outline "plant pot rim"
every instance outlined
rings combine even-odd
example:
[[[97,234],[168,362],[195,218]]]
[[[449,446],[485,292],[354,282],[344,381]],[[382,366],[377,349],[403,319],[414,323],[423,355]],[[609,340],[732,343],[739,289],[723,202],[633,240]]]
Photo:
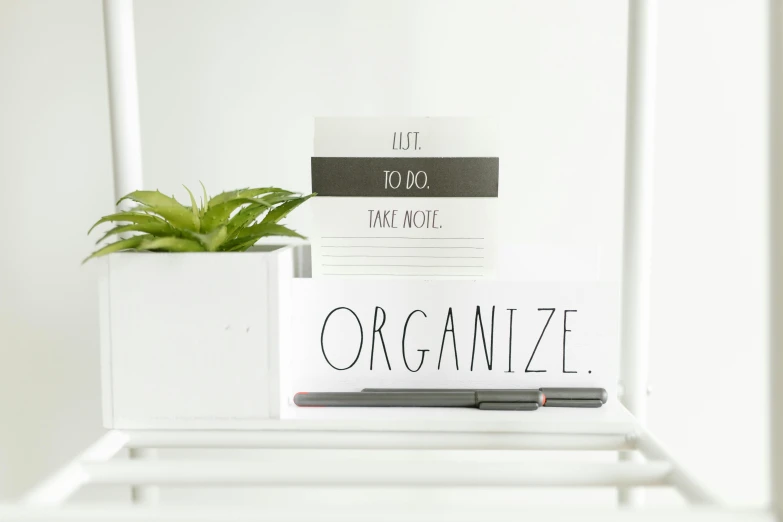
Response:
[[[174,255],[178,256],[187,255],[189,256],[218,255],[228,256],[254,254],[267,254],[276,253],[284,249],[291,248],[307,244],[304,242],[300,243],[272,244],[255,245],[247,250],[240,252],[227,252],[223,251],[209,252],[163,252],[141,251],[127,251],[115,252],[105,257],[119,255],[151,255],[155,256],[166,255]]]

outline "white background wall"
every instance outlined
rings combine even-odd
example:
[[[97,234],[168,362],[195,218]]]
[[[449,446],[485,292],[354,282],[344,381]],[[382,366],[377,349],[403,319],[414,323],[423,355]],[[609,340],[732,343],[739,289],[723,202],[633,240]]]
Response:
[[[205,183],[210,190],[272,183],[307,191],[313,115],[485,115],[500,118],[504,139],[501,163],[501,229],[509,254],[504,265],[507,277],[535,278],[550,274],[616,280],[620,278],[626,6],[622,1],[480,2],[289,2],[137,0],[137,42],[146,187],[183,195],[181,184]],[[760,0],[683,0],[661,3],[656,201],[650,425],[681,459],[729,503],[747,505],[768,501],[765,325],[765,36],[764,3]],[[100,2],[94,1],[0,0],[0,222],[5,223],[0,265],[0,496],[13,497],[100,433],[96,267],[78,265],[92,246],[85,234],[92,221],[112,208],[110,145]],[[654,503],[671,503],[671,496],[659,492],[649,496]],[[306,221],[293,220],[306,233]]]

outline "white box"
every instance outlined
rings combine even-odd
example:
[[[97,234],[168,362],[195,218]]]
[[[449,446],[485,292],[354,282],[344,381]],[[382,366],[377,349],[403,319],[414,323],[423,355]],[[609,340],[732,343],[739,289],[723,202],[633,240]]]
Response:
[[[346,412],[318,412],[311,408],[297,408],[289,401],[296,391],[345,391],[371,387],[535,388],[542,386],[601,386],[613,394],[616,372],[619,291],[611,286],[580,283],[512,283],[477,281],[345,281],[306,279],[311,273],[309,245],[302,248],[288,246],[260,249],[243,253],[118,253],[105,257],[101,289],[101,335],[104,426],[110,429],[263,429],[277,423],[275,419],[337,418]],[[324,335],[326,319],[334,310],[354,310],[359,329],[349,314],[346,328],[331,326],[327,333],[329,356],[341,362],[336,369],[325,361]],[[383,308],[385,345],[378,345],[375,371],[368,365],[373,358],[378,307]],[[441,368],[447,312],[453,313],[451,339]],[[475,315],[480,305],[483,311],[482,334],[477,335]],[[407,367],[403,350],[414,356],[415,371]],[[496,364],[490,367],[485,344],[488,340]],[[568,373],[565,366],[565,335],[568,339]],[[512,338],[510,309],[516,311]],[[534,356],[533,369],[546,373],[527,373]]]
[[[250,428],[262,420],[280,417],[280,355],[278,349],[286,333],[280,329],[280,318],[288,315],[287,285],[294,276],[295,265],[309,256],[292,246],[269,246],[242,253],[116,253],[105,257],[101,287],[101,348],[104,427],[120,429],[206,429]]]

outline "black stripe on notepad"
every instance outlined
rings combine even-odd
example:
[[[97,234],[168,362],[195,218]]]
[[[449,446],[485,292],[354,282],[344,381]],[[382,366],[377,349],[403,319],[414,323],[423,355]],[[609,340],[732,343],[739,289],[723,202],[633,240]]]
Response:
[[[311,161],[312,190],[320,196],[346,197],[498,197],[499,158],[495,157],[441,157],[377,158],[313,157]]]

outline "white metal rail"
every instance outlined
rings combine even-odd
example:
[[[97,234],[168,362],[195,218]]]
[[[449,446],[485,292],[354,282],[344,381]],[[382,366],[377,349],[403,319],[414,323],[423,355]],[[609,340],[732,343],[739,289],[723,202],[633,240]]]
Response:
[[[653,214],[655,109],[656,75],[657,0],[630,0],[628,4],[627,83],[625,142],[625,188],[624,209],[620,383],[623,403],[641,424],[646,422],[648,375],[649,314],[652,264],[652,232]],[[642,505],[642,492],[620,488],[619,500],[622,505]],[[631,460],[637,457],[631,452],[621,452],[621,460]]]
[[[377,487],[437,487],[455,488],[471,486],[526,487],[673,487],[692,504],[714,504],[714,500],[696,480],[682,469],[658,441],[639,425],[629,431],[582,433],[567,430],[547,432],[497,432],[473,431],[467,422],[461,430],[411,430],[404,427],[397,431],[347,430],[195,431],[110,431],[81,455],[30,492],[22,501],[27,506],[44,507],[61,505],[82,487],[94,485],[161,486],[240,486],[312,488],[346,486]],[[520,454],[528,450],[637,451],[645,458],[639,462],[599,462],[581,461],[520,463],[487,458],[486,450],[511,451]],[[268,450],[256,454],[253,461],[221,460],[131,460],[115,459],[124,449],[247,449]],[[462,450],[459,460],[444,458],[443,451]],[[418,450],[413,457],[382,450]]]
[[[774,522],[774,518],[767,512],[760,510],[727,510],[712,508],[701,508],[692,510],[687,513],[677,509],[653,510],[615,510],[608,509],[582,510],[566,506],[543,509],[531,509],[523,512],[500,509],[491,507],[455,509],[449,506],[425,509],[415,509],[403,505],[382,510],[360,507],[350,510],[339,510],[273,509],[263,512],[236,506],[213,507],[195,506],[175,506],[156,508],[138,507],[122,511],[107,506],[27,509],[9,507],[0,509],[0,518],[5,522],[25,522],[47,520],[62,522],[256,522],[426,522],[438,521],[461,522],[491,521],[496,522],[515,522],[530,520],[538,522],[659,522],[663,520],[670,522]]]

